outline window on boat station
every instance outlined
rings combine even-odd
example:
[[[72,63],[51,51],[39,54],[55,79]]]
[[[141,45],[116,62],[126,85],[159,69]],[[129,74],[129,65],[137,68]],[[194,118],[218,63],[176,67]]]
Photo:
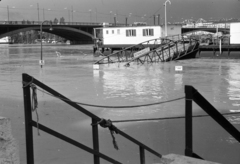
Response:
[[[126,31],[126,35],[127,37],[136,36],[136,30],[134,29],[129,29],[127,30]]]
[[[106,34],[108,34],[108,30],[106,30]]]
[[[152,29],[143,29],[143,36],[154,36],[154,30]]]
[[[120,29],[117,29],[117,34],[120,34]]]
[[[112,34],[114,34],[114,30],[112,30]]]

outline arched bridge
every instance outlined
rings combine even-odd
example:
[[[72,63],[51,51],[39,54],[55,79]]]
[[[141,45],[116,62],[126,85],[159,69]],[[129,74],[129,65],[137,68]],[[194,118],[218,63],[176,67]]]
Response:
[[[4,21],[0,22],[0,38],[21,32],[29,31],[31,30],[35,30],[40,31],[40,29],[41,23],[42,25],[42,31],[54,34],[67,39],[68,40],[70,40],[72,44],[89,43],[93,43],[93,29],[97,27],[101,27],[103,23],[93,23],[75,22],[55,23],[45,22],[42,24],[42,22],[30,21],[25,22],[21,21],[13,21],[7,22]],[[51,29],[50,31],[50,26],[52,27]]]
[[[74,44],[93,43],[93,29],[98,27],[102,27],[102,23],[71,22],[57,23],[52,22],[51,25],[53,30],[50,30],[50,22],[44,22],[42,28],[43,31],[57,35],[71,41],[72,44]],[[0,38],[13,35],[14,34],[27,31],[34,30],[40,31],[40,27],[42,23],[43,22],[35,21],[0,21]],[[192,27],[194,28],[182,28],[182,34],[195,31],[206,31],[215,33],[217,30],[216,28],[208,28],[204,27],[200,28],[196,28]],[[219,28],[218,27],[218,31],[222,31],[224,33],[229,33],[229,28]],[[119,24],[121,27],[122,25]]]

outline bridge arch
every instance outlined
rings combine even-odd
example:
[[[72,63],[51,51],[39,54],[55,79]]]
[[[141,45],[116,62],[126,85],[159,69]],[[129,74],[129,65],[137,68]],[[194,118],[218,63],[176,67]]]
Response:
[[[42,31],[57,35],[71,41],[79,42],[79,41],[81,42],[85,40],[86,41],[92,41],[94,37],[92,33],[91,32],[87,32],[82,30],[71,27],[54,26],[53,24],[52,29],[54,30],[50,30],[50,26],[49,25],[46,25],[42,26]],[[41,31],[40,30],[40,26],[34,26],[30,27],[16,29],[2,34],[0,34],[0,38],[1,38],[22,32],[33,30]]]

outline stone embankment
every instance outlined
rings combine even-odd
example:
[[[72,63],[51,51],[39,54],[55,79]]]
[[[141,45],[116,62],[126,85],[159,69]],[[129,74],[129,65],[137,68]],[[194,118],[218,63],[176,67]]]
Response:
[[[185,156],[174,154],[169,154],[164,156],[163,156],[160,163],[155,163],[158,164],[220,164],[218,163],[212,162],[204,160],[202,160],[198,159]]]
[[[0,117],[0,164],[20,164],[19,155],[17,144],[15,140],[12,135],[11,126],[11,124],[10,119],[2,117]]]

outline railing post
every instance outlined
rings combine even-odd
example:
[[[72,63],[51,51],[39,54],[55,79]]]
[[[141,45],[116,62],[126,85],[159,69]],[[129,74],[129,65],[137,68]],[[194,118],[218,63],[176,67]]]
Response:
[[[139,148],[140,152],[140,164],[145,164],[145,155],[144,148],[140,146]]]
[[[98,152],[99,152],[99,140],[98,131],[98,127],[97,120],[93,118],[92,119],[92,131],[93,145],[93,149]],[[100,159],[98,155],[94,155],[94,164],[100,164]]]
[[[169,56],[168,56],[170,59],[171,55],[170,44],[168,44],[168,46]]]
[[[192,129],[192,104],[193,94],[193,90],[192,86],[187,86],[186,84],[185,89],[185,120],[185,151],[185,155],[191,157],[193,153],[192,148],[193,148],[193,144],[192,143],[193,141],[192,136],[193,138]]]
[[[178,50],[178,42],[176,40],[175,44],[176,42],[176,53],[180,52]]]
[[[26,150],[27,160],[27,164],[34,164],[34,156],[33,141],[33,137],[32,120],[31,102],[31,100],[30,93],[31,95],[30,89],[30,85],[28,85],[31,81],[31,80],[27,74],[22,74],[23,84],[23,93],[24,105],[25,123],[25,127],[26,145]]]

